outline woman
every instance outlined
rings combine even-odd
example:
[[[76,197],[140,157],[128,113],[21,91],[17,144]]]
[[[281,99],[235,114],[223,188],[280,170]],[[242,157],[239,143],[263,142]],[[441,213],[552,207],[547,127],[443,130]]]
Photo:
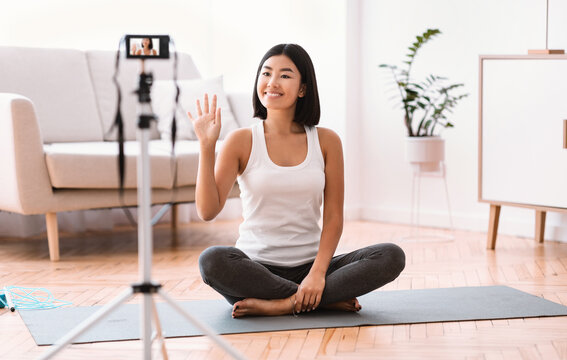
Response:
[[[142,48],[138,50],[137,49],[136,55],[157,55],[157,51],[153,48],[153,42],[151,38],[143,38],[141,44]]]
[[[200,271],[205,282],[225,297],[233,306],[232,316],[295,314],[320,308],[359,312],[361,306],[356,298],[394,280],[405,267],[405,254],[395,244],[377,244],[350,253],[333,257],[343,229],[343,203],[344,191],[342,146],[339,137],[331,130],[315,126],[319,123],[320,111],[316,79],[311,59],[302,47],[294,44],[280,44],[269,50],[260,62],[255,82],[253,99],[254,116],[262,120],[251,127],[238,129],[228,135],[215,161],[215,145],[221,129],[221,109],[216,107],[216,96],[212,97],[211,107],[206,93],[203,105],[197,99],[196,116],[189,115],[200,143],[200,154],[196,190],[196,205],[199,216],[205,220],[212,220],[221,210],[236,179],[240,186],[244,220],[239,229],[240,235],[235,247],[215,246],[206,249],[199,258]],[[319,225],[321,204],[324,198],[322,230]]]

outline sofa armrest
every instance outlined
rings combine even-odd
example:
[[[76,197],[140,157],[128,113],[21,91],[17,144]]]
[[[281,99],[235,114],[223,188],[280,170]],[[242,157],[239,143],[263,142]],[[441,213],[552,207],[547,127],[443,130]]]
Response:
[[[256,121],[253,117],[253,110],[252,101],[251,97],[249,93],[227,93],[227,96],[229,103],[237,122],[238,122],[239,127],[247,127],[251,125]]]
[[[25,214],[39,214],[48,212],[53,198],[53,193],[45,161],[42,139],[33,104],[28,98],[20,95],[8,93],[0,93],[0,170],[0,187],[1,191],[0,202],[0,209]]]

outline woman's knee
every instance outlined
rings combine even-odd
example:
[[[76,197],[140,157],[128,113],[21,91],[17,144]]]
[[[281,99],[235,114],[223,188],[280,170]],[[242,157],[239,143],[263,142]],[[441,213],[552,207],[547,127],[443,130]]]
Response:
[[[406,258],[405,253],[401,247],[395,244],[388,244],[389,246],[390,256],[392,264],[392,268],[399,273],[400,273],[404,270],[405,266]]]
[[[225,272],[227,268],[230,268],[229,262],[237,257],[241,256],[242,252],[234,247],[224,246],[213,246],[204,250],[199,257],[199,267],[203,280],[207,283],[209,283],[209,279],[216,278],[218,274]]]
[[[404,270],[405,266],[405,260],[406,258],[405,253],[402,248],[395,244],[391,243],[385,243],[377,245],[372,257],[380,258],[380,262],[387,262],[387,267],[391,272],[396,274],[396,277]]]

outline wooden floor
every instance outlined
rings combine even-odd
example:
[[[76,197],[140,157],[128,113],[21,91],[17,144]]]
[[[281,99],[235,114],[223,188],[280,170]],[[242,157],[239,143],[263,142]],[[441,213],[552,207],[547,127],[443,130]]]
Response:
[[[250,359],[515,359],[567,359],[567,317],[459,322],[292,331],[223,336]],[[376,242],[396,242],[405,250],[407,257],[406,269],[398,279],[382,290],[430,288],[503,284],[567,305],[567,244],[546,241],[542,246],[529,239],[499,235],[496,251],[485,251],[486,233],[456,231],[454,240],[424,237],[418,240],[404,237],[412,233],[410,227],[388,224],[360,222],[350,222],[345,225],[344,234],[338,252],[344,252]],[[138,279],[136,230],[128,228],[107,233],[63,234],[61,241],[61,262],[53,263],[48,260],[47,240],[39,237],[35,239],[0,239],[0,286],[9,285],[47,288],[58,298],[72,302],[74,306],[100,305],[109,301]],[[218,222],[206,224],[200,223],[181,226],[177,233],[177,242],[172,241],[172,231],[162,224],[154,230],[155,242],[153,277],[164,285],[165,290],[177,300],[211,299],[220,297],[200,280],[197,263],[198,255],[206,247],[215,244],[233,244],[237,236],[238,222]],[[0,359],[34,359],[48,349],[36,345],[17,313],[0,310]],[[56,359],[140,359],[142,352],[139,340],[69,346]],[[229,359],[226,354],[205,337],[166,339],[170,359]]]

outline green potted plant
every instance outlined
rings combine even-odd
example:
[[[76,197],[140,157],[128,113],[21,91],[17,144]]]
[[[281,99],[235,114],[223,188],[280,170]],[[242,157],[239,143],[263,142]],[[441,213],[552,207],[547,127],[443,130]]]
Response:
[[[468,96],[468,94],[455,94],[465,85],[461,83],[450,84],[444,76],[430,75],[421,81],[415,81],[410,75],[418,51],[429,41],[441,33],[439,29],[427,29],[423,34],[416,36],[416,40],[408,49],[407,59],[403,63],[402,67],[388,64],[382,64],[378,67],[390,69],[393,79],[398,91],[404,113],[404,121],[407,131],[407,148],[406,156],[408,160],[419,171],[439,171],[439,163],[444,160],[444,139],[438,135],[439,129],[453,127],[447,116],[462,99]]]

